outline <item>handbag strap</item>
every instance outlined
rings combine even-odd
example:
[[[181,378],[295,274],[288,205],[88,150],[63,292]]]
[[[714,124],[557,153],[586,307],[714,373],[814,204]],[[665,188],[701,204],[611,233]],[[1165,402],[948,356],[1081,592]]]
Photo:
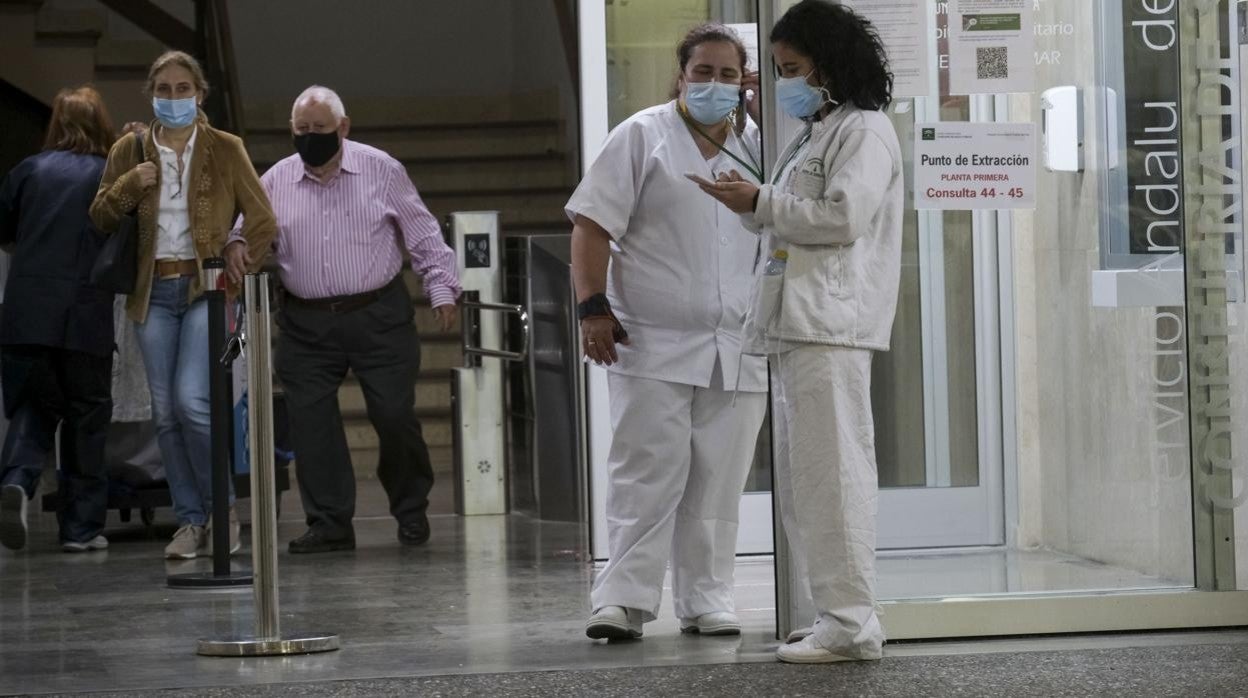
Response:
[[[132,132],[133,139],[135,154],[136,166],[145,161],[145,151],[142,136],[137,132]]]
[[[131,169],[145,162],[145,151],[142,138],[138,132],[133,132],[130,134],[133,138],[133,144],[132,148],[135,152],[135,162]],[[135,207],[126,213],[132,215],[136,213],[140,204],[136,202]]]

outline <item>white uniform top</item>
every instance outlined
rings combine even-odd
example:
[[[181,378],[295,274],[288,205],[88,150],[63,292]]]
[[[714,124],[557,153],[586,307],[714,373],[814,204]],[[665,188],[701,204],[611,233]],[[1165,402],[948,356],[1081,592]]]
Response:
[[[182,158],[182,168],[179,172],[177,154],[171,149],[155,141],[160,158],[160,196],[157,223],[156,259],[196,260],[193,242],[188,205],[192,158],[197,134],[197,127],[186,144]]]
[[[564,209],[572,220],[579,214],[595,221],[613,237],[606,295],[630,337],[631,346],[617,346],[620,361],[608,369],[622,374],[709,388],[762,392],[768,390],[765,359],[741,355],[741,329],[759,253],[759,239],[744,229],[740,217],[704,193],[683,175],[691,171],[711,180],[718,173],[736,169],[745,178],[756,181],[750,173],[724,154],[706,161],[673,102],[642,110],[616,127]],[[758,129],[750,122],[742,138],[731,135],[724,146],[746,162],[758,162]],[[711,385],[717,362],[723,379]]]

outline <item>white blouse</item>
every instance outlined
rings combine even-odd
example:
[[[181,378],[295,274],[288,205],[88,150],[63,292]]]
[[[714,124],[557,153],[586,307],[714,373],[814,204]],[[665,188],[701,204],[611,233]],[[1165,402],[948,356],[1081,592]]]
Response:
[[[159,260],[192,260],[196,258],[193,242],[188,204],[190,188],[192,158],[197,134],[197,127],[193,132],[185,147],[180,168],[178,157],[174,150],[155,141],[159,153],[161,170],[159,176],[160,198],[157,221],[158,233],[155,258]]]

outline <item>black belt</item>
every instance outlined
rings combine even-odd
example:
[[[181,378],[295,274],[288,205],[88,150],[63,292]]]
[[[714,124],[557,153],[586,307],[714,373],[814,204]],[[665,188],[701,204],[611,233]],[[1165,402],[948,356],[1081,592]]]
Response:
[[[324,310],[336,313],[345,313],[361,309],[380,299],[397,285],[402,284],[401,276],[397,276],[383,287],[363,293],[312,299],[305,299],[288,293],[287,300],[289,304],[313,309]]]

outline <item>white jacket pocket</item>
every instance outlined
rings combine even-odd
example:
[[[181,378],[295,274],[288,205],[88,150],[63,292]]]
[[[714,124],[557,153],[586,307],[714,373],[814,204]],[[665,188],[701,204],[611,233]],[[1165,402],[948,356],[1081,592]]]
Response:
[[[768,351],[768,330],[779,316],[784,282],[783,274],[768,275],[761,273],[755,276],[754,286],[744,320],[742,331],[742,349],[744,353],[752,355],[766,355]]]

